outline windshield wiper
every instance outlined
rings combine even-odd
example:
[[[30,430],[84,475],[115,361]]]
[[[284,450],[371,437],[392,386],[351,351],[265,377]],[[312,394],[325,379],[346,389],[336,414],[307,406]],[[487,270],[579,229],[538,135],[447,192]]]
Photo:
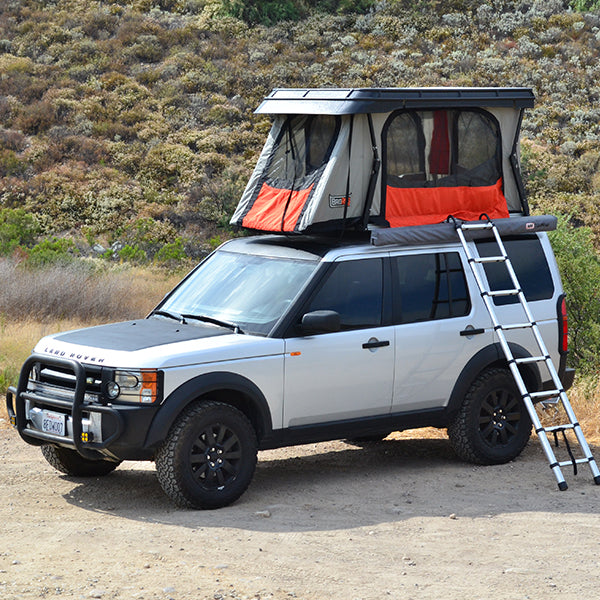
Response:
[[[207,316],[203,315],[188,314],[184,314],[180,316],[184,319],[193,319],[223,327],[230,329],[235,333],[240,334],[245,334],[242,330],[237,324]]]
[[[153,310],[150,314],[150,316],[156,315],[169,317],[170,318],[176,320],[182,324],[186,323],[184,316],[177,313],[172,312],[158,309],[159,310]]]

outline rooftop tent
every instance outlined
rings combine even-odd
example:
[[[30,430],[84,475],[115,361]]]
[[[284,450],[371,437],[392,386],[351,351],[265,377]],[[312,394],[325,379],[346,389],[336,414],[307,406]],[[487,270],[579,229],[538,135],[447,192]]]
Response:
[[[484,212],[493,219],[528,213],[519,171],[519,132],[523,109],[533,106],[534,96],[528,88],[408,88],[398,89],[276,89],[264,100],[256,112],[274,115],[273,125],[255,169],[231,221],[234,225],[260,231],[300,233],[372,226],[392,227],[438,223],[451,215],[464,220],[477,219]]]

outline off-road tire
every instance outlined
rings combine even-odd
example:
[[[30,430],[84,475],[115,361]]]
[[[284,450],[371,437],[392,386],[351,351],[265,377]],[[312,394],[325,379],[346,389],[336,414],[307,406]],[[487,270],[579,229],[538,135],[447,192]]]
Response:
[[[257,440],[255,430],[246,416],[236,408],[220,402],[207,401],[192,404],[178,417],[156,456],[156,469],[159,482],[165,493],[179,506],[198,509],[212,509],[229,505],[240,497],[249,486],[255,470],[257,458]]]
[[[73,449],[66,448],[50,445],[42,445],[41,448],[42,453],[47,462],[57,470],[67,475],[77,477],[87,477],[104,476],[109,474],[119,466],[120,462],[107,459],[92,460],[83,457]]]
[[[460,458],[473,463],[487,465],[506,463],[516,458],[525,447],[531,434],[531,420],[512,375],[508,370],[501,368],[492,368],[481,373],[472,383],[457,414],[448,427],[448,433],[452,447]]]

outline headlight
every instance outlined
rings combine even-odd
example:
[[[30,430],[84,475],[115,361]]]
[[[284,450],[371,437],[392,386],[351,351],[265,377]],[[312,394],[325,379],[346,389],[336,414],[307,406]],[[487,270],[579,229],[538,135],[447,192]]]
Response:
[[[117,400],[120,402],[127,402],[148,404],[152,404],[162,399],[162,371],[154,370],[115,370],[113,373],[113,379],[106,384],[105,393],[110,400]]]
[[[120,392],[120,386],[114,381],[112,381],[107,384],[106,388],[106,392],[109,399],[113,400],[117,398],[119,396]]]

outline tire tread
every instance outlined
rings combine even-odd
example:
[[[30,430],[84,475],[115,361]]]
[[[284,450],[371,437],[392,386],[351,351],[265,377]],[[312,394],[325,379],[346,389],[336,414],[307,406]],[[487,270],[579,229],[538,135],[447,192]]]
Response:
[[[186,408],[173,425],[165,441],[158,450],[155,459],[158,480],[165,494],[177,505],[185,508],[206,509],[218,508],[230,504],[242,495],[249,485],[256,465],[257,457],[257,441],[254,429],[246,415],[234,407],[225,403],[214,401],[195,402]],[[247,481],[233,493],[225,494],[220,498],[200,498],[188,490],[182,480],[181,472],[180,441],[186,434],[186,430],[191,427],[196,419],[205,415],[214,410],[222,410],[227,409],[247,427],[252,433],[251,443],[253,447],[251,471]]]
[[[42,445],[41,448],[42,453],[47,462],[58,471],[67,475],[77,477],[95,477],[107,475],[117,468],[121,462],[107,459],[91,460],[80,456],[75,450],[51,445]]]
[[[474,380],[469,389],[458,412],[447,428],[448,434],[452,448],[461,459],[476,464],[484,465],[501,464],[512,460],[521,453],[528,441],[531,433],[531,424],[523,442],[516,449],[510,457],[495,456],[481,450],[476,443],[476,433],[473,426],[471,412],[473,405],[477,401],[482,389],[489,385],[491,381],[500,375],[512,377],[511,372],[499,367],[485,370]],[[525,419],[530,419],[524,406],[523,407]]]

